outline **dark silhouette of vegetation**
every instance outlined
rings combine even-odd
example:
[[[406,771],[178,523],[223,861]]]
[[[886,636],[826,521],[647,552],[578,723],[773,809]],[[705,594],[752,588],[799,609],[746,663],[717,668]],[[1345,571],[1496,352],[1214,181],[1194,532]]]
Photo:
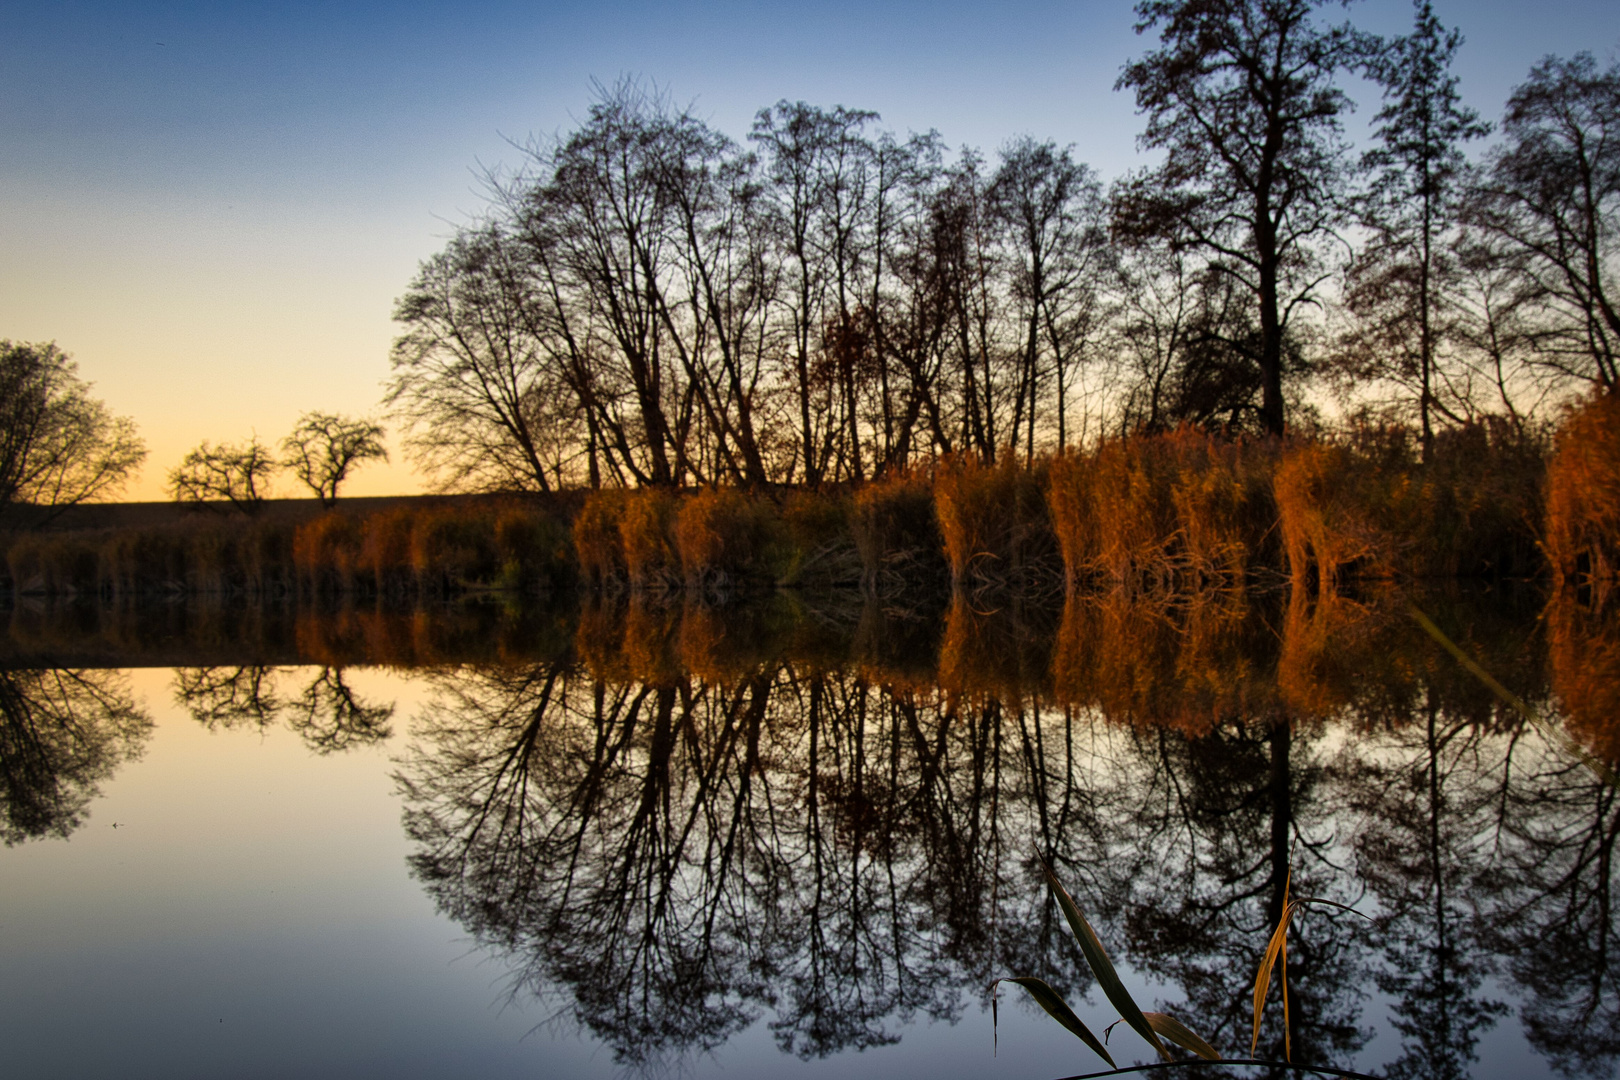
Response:
[[[384,442],[385,428],[374,422],[311,410],[302,415],[294,429],[281,443],[286,456],[282,464],[315,493],[323,505],[330,506],[336,503],[338,489],[352,470],[369,461],[389,460]]]
[[[30,840],[51,837],[65,838],[83,824],[99,788],[122,764],[139,756],[151,729],[151,719],[136,705],[121,677],[111,672],[76,670],[0,670],[0,816],[0,837],[8,847]]]
[[[281,465],[256,435],[244,443],[215,445],[205,440],[187,454],[168,477],[169,490],[176,502],[199,504],[223,503],[250,515],[258,512],[267,497],[270,481]]]
[[[114,415],[104,403],[90,396],[90,385],[78,377],[76,364],[53,343],[16,343],[0,340],[0,515],[17,503],[59,508],[114,495],[143,462],[147,453],[131,419]]]
[[[1384,88],[1385,103],[1373,120],[1379,145],[1364,155],[1364,165],[1374,173],[1360,216],[1373,235],[1351,267],[1346,284],[1346,305],[1357,322],[1349,343],[1359,378],[1388,378],[1416,392],[1418,426],[1424,457],[1433,452],[1435,415],[1459,425],[1468,423],[1471,396],[1453,364],[1441,365],[1456,337],[1451,328],[1461,273],[1457,253],[1467,170],[1461,145],[1490,131],[1474,111],[1462,105],[1450,65],[1462,42],[1461,34],[1440,25],[1428,0],[1417,0],[1413,32],[1389,43],[1371,69]]]

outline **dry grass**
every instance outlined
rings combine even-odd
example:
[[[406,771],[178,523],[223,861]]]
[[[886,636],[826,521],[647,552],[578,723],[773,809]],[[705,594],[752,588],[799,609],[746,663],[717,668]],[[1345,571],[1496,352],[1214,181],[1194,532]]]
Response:
[[[1297,592],[1331,591],[1353,578],[1393,576],[1399,568],[1401,553],[1415,541],[1408,527],[1419,519],[1420,495],[1413,474],[1415,465],[1408,442],[1399,433],[1368,433],[1354,444],[1321,442],[1293,444],[1284,450],[1276,471],[1274,486],[1280,531],[1290,577]]]
[[[1590,399],[1570,412],[1556,440],[1556,450],[1549,465],[1546,486],[1545,535],[1546,554],[1556,574],[1564,580],[1586,579],[1607,582],[1620,577],[1620,396],[1604,394]]]
[[[933,483],[924,473],[895,474],[863,486],[855,493],[851,527],[863,568],[862,583],[868,594],[892,595],[910,587],[936,585],[945,581],[948,571],[942,555],[942,542],[935,512]]]
[[[1015,590],[1024,596],[1045,591],[1057,581],[1058,548],[1044,497],[1047,463],[1022,464],[1009,452],[997,465],[984,465],[975,458],[948,461],[938,469],[933,485],[934,508],[953,591],[1000,592]]]
[[[522,503],[405,506],[361,517],[339,509],[302,522],[197,516],[190,521],[141,529],[30,533],[13,538],[4,551],[8,574],[21,593],[115,598],[155,593],[278,595],[444,595],[467,590],[555,588],[573,577],[564,527],[551,513]]]
[[[749,495],[735,488],[706,488],[681,500],[674,529],[676,547],[687,585],[697,587],[727,587],[757,579],[774,583],[785,567],[783,533],[774,503],[763,497]]]
[[[1070,590],[1092,587],[1150,593],[1240,587],[1254,565],[1274,559],[1270,538],[1276,517],[1269,484],[1275,457],[1265,445],[1237,443],[1185,427],[1175,432],[1107,441],[1088,454],[1067,454],[1052,462],[1047,495]]]

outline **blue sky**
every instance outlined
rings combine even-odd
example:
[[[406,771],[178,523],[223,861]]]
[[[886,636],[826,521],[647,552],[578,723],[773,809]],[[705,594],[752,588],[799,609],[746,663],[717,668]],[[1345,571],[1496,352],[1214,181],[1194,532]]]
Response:
[[[10,4],[0,10],[0,338],[58,341],[113,408],[138,420],[153,454],[132,496],[162,498],[162,476],[198,439],[279,438],[305,408],[362,413],[376,409],[393,331],[389,311],[418,263],[480,205],[475,169],[516,159],[505,139],[566,130],[590,103],[592,82],[632,74],[657,82],[723,130],[741,138],[755,110],[782,98],[876,109],[896,131],[938,129],[949,144],[987,151],[1018,133],[1059,140],[1109,179],[1136,165],[1134,102],[1111,90],[1121,65],[1152,43],[1135,35],[1129,2],[1082,0],[1068,3],[534,4]],[[1620,5],[1592,0],[1530,4],[1437,2],[1439,17],[1468,36],[1457,68],[1467,100],[1493,120],[1509,91],[1541,55],[1588,49],[1609,61],[1620,47]],[[1411,20],[1408,0],[1369,0],[1349,8],[1358,26],[1398,34]],[[405,462],[357,476],[354,494],[415,490],[418,482]],[[1376,109],[1369,91],[1356,87],[1363,119]]]

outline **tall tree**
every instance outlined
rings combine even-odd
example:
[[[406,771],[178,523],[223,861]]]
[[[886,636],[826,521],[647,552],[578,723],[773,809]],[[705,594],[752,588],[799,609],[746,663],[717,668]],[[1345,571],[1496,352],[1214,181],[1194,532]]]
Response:
[[[1461,144],[1489,133],[1474,111],[1462,106],[1450,66],[1463,37],[1438,23],[1429,0],[1417,0],[1413,33],[1393,40],[1371,68],[1384,88],[1385,103],[1373,121],[1379,145],[1364,155],[1364,164],[1377,172],[1364,207],[1373,238],[1351,272],[1347,297],[1351,310],[1363,319],[1356,336],[1380,372],[1417,383],[1419,420],[1424,457],[1432,453],[1434,413],[1438,412],[1455,422],[1464,420],[1437,397],[1435,364],[1444,296],[1459,273],[1451,240],[1459,220],[1464,161]]]
[[[1533,334],[1540,362],[1565,376],[1611,390],[1620,382],[1620,184],[1620,63],[1601,71],[1591,54],[1582,52],[1569,59],[1549,57],[1538,63],[1510,98],[1502,126],[1504,140],[1491,157],[1489,175],[1480,193],[1476,221],[1520,257],[1522,291],[1538,310]]]
[[[1106,243],[1101,186],[1090,169],[1052,142],[1039,143],[1028,137],[1007,144],[990,190],[992,205],[1007,231],[1007,241],[1012,250],[1010,288],[1021,332],[1019,372],[1010,443],[1017,444],[1021,425],[1026,455],[1033,459],[1042,375],[1051,373],[1060,447],[1068,442],[1068,419],[1065,407],[1067,382],[1095,329]]]
[[[1160,167],[1136,177],[1122,191],[1120,224],[1128,234],[1167,236],[1205,251],[1253,297],[1261,329],[1257,362],[1262,385],[1261,425],[1268,433],[1284,431],[1285,340],[1292,315],[1309,302],[1322,279],[1321,248],[1345,219],[1348,165],[1341,129],[1352,102],[1334,82],[1339,71],[1361,65],[1372,50],[1371,39],[1347,25],[1321,29],[1312,16],[1328,0],[1143,0],[1137,6],[1137,33],[1158,30],[1162,46],[1127,66],[1117,86],[1132,89],[1149,122],[1139,142],[1166,155]]]
[[[406,328],[393,345],[391,377],[385,401],[410,432],[406,441],[416,459],[442,476],[447,487],[471,486],[488,489],[549,490],[545,444],[562,425],[552,411],[555,395],[546,392],[550,367],[548,353],[532,331],[534,296],[524,252],[497,223],[460,232],[442,251],[423,263],[405,295],[397,303],[394,318]]]

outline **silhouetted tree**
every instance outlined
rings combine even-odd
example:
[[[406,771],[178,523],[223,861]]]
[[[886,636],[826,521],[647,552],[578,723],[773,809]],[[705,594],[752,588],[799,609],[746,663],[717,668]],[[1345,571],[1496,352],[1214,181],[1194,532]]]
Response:
[[[1477,225],[1503,242],[1527,304],[1533,306],[1530,321],[1537,362],[1567,378],[1612,390],[1620,377],[1620,286],[1616,281],[1616,254],[1620,249],[1620,64],[1600,69],[1590,53],[1580,53],[1569,59],[1549,57],[1533,67],[1527,80],[1513,91],[1502,124],[1503,143],[1490,154],[1488,175],[1478,193],[1473,218]]]
[[[1327,274],[1321,268],[1322,247],[1345,220],[1348,172],[1341,120],[1352,104],[1333,80],[1339,72],[1361,65],[1372,47],[1368,38],[1347,25],[1323,29],[1312,18],[1326,0],[1145,0],[1137,5],[1138,32],[1158,31],[1162,45],[1126,67],[1117,87],[1132,89],[1149,123],[1139,140],[1145,148],[1165,151],[1164,164],[1129,180],[1116,199],[1118,226],[1128,235],[1161,237],[1174,244],[1206,252],[1252,299],[1259,330],[1256,364],[1261,385],[1260,420],[1265,431],[1281,434],[1285,425],[1284,368],[1289,324]]]
[[[283,464],[311,489],[326,507],[335,504],[339,487],[353,469],[368,461],[388,460],[383,427],[371,421],[354,419],[340,415],[311,411],[302,415],[294,429],[281,443],[287,456]]]
[[[407,427],[406,444],[422,465],[439,474],[445,487],[550,491],[557,470],[548,449],[570,440],[573,415],[567,401],[557,401],[561,386],[546,351],[547,338],[536,332],[541,297],[532,279],[524,248],[495,225],[461,231],[442,252],[425,261],[395,311],[395,320],[407,328],[392,348],[392,373],[385,400]]]
[[[53,343],[16,343],[0,340],[0,513],[15,502],[60,507],[114,495],[143,462],[147,453],[131,419],[113,415],[104,403],[90,396],[91,387],[77,376],[77,365]]]
[[[1373,120],[1379,145],[1364,155],[1364,164],[1376,173],[1362,216],[1372,235],[1352,267],[1347,293],[1348,306],[1360,321],[1353,340],[1366,376],[1385,376],[1416,386],[1421,443],[1425,459],[1432,453],[1434,414],[1461,424],[1456,388],[1442,396],[1437,387],[1437,361],[1449,321],[1449,294],[1455,290],[1458,269],[1453,247],[1460,211],[1465,165],[1461,145],[1489,133],[1474,111],[1461,105],[1450,64],[1462,42],[1461,34],[1440,25],[1428,0],[1417,0],[1413,33],[1390,42],[1372,64],[1372,72],[1384,86],[1385,104]]]
[[[211,502],[228,502],[231,506],[250,514],[258,512],[267,496],[271,479],[280,466],[267,446],[259,441],[256,435],[244,443],[214,445],[205,440],[187,454],[168,477],[169,489],[176,502],[203,504]]]

